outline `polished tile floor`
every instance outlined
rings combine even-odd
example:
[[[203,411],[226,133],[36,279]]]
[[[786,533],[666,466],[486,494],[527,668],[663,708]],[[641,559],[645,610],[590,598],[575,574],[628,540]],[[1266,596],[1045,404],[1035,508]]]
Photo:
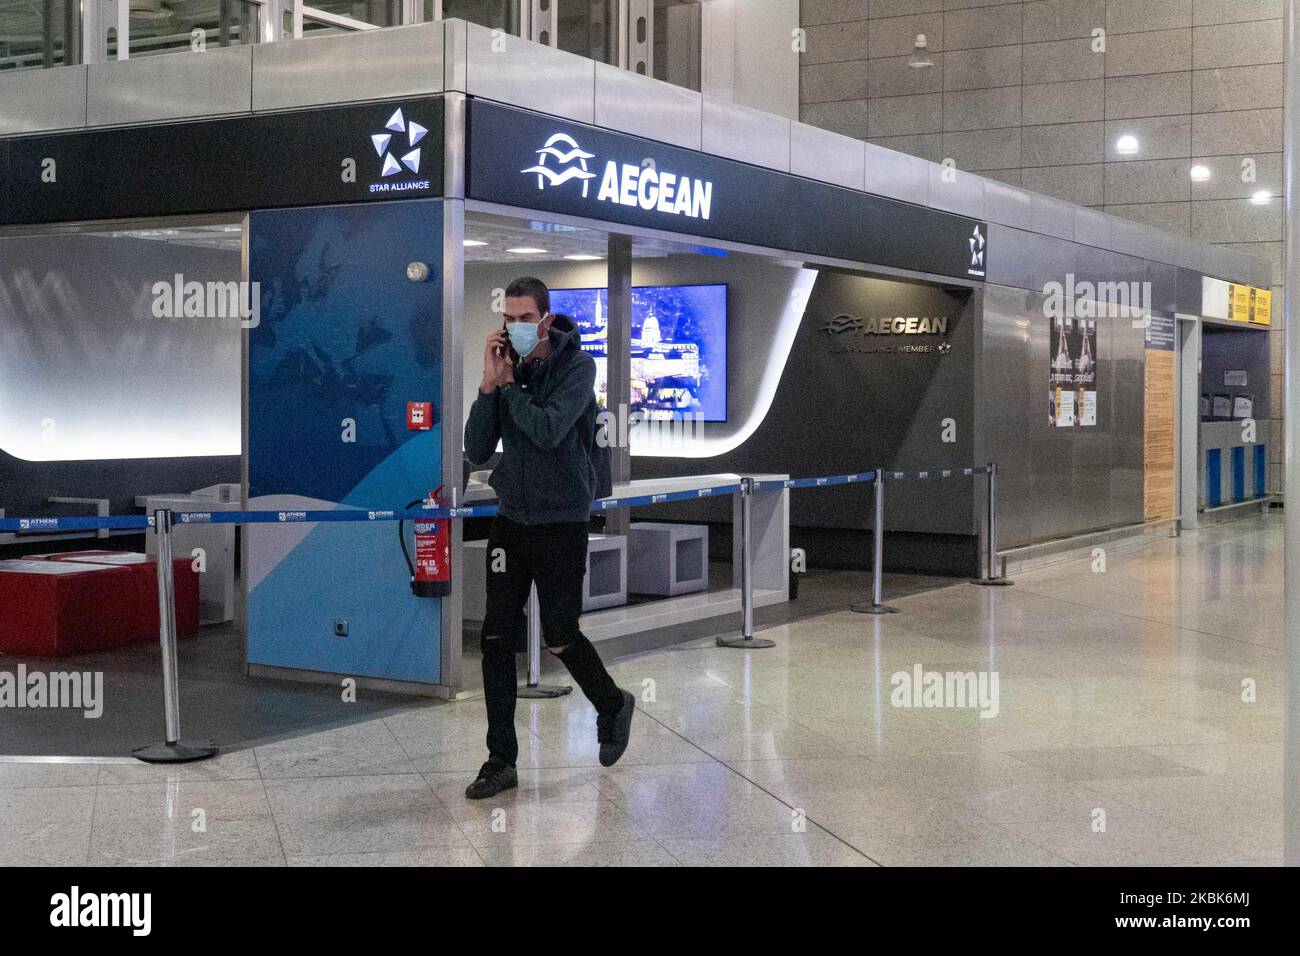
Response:
[[[1261,517],[1105,555],[1105,570],[1092,558],[1021,574],[1015,587],[991,589],[961,584],[899,599],[900,614],[871,618],[841,610],[765,630],[777,648],[743,653],[699,641],[616,662],[615,677],[641,697],[632,746],[616,769],[597,766],[593,713],[581,697],[520,703],[520,789],[495,800],[469,804],[461,792],[482,759],[482,701],[422,706],[172,769],[133,764],[0,763],[0,864],[320,865],[733,864],[896,865],[1267,865],[1281,862],[1281,520]],[[978,707],[895,707],[895,674],[912,675],[918,664],[927,672],[982,672],[997,676],[997,716],[981,717]]]

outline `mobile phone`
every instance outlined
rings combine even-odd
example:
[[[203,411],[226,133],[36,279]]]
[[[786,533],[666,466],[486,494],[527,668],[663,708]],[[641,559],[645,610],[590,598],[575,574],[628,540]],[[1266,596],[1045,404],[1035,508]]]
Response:
[[[509,338],[507,334],[505,347],[497,347],[496,352],[499,357],[509,357],[513,364],[518,364],[519,358],[514,349],[509,343]],[[508,322],[508,319],[503,319],[501,331],[505,333]]]

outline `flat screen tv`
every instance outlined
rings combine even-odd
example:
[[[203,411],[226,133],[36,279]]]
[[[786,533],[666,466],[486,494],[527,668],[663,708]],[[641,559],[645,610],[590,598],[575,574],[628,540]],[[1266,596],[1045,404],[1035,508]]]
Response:
[[[631,342],[631,412],[640,412],[644,417],[664,419],[697,415],[705,422],[725,422],[727,418],[727,284],[634,287],[632,291]],[[607,290],[603,288],[550,290],[551,312],[570,315],[580,327],[583,349],[595,358],[597,365],[596,395],[602,407],[607,407]]]

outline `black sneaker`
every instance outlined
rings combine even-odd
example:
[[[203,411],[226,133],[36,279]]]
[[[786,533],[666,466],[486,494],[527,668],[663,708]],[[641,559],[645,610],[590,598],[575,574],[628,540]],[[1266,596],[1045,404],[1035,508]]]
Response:
[[[480,770],[477,779],[467,787],[465,794],[468,799],[475,800],[490,798],[503,791],[515,788],[518,783],[516,768],[491,761],[487,761]]]
[[[597,716],[597,736],[599,744],[599,760],[602,766],[609,767],[615,764],[625,752],[630,739],[630,726],[635,708],[635,696],[623,689],[623,705],[615,714]]]

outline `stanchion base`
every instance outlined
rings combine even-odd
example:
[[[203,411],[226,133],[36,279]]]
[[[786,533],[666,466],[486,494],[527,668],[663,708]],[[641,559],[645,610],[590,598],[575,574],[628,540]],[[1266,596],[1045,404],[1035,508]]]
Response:
[[[717,647],[750,649],[759,648],[770,648],[776,646],[774,640],[749,637],[734,637],[730,638],[718,637],[716,643]]]
[[[1011,586],[1015,583],[1007,578],[978,579],[971,579],[971,583],[978,585],[994,587]]]
[[[219,747],[209,742],[199,744],[181,741],[173,743],[160,743],[145,746],[132,751],[132,756],[146,763],[186,763],[210,758],[219,754]]]
[[[885,605],[865,604],[855,604],[850,606],[850,610],[856,613],[875,615],[882,615],[900,613],[899,609],[895,607]]]
[[[517,688],[517,699],[548,699],[561,697],[570,694],[574,688],[566,685],[522,685]]]

